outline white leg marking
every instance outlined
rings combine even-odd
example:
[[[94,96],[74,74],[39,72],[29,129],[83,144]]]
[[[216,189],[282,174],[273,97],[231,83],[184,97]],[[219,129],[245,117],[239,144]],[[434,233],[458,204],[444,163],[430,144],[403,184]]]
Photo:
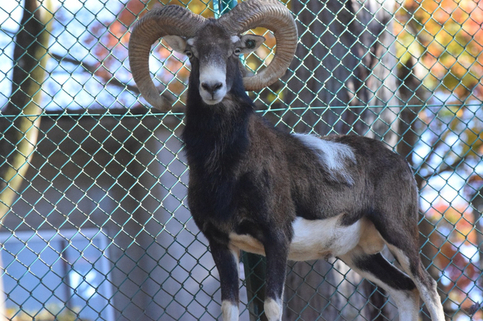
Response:
[[[230,301],[224,300],[221,307],[223,321],[238,321],[239,319],[239,311],[238,306],[237,306],[231,302]]]
[[[389,249],[397,258],[401,265],[403,269],[410,277],[414,282],[420,293],[421,297],[426,305],[430,313],[432,321],[445,321],[444,311],[441,303],[441,299],[437,291],[437,284],[434,280],[430,289],[420,280],[411,273],[410,265],[408,257],[398,248],[392,245],[388,244],[387,245]]]
[[[432,321],[444,321],[446,320],[441,300],[436,288],[436,282],[433,291],[430,292],[425,286],[421,286],[420,282],[415,282],[419,290],[420,288],[421,297],[426,305],[426,306],[430,313]]]
[[[265,314],[268,320],[269,321],[281,321],[282,315],[282,307],[283,309],[282,303],[280,299],[276,300],[269,298],[265,300],[264,305]]]
[[[444,313],[443,307],[441,303],[441,299],[437,291],[437,284],[438,283],[434,282],[432,291],[433,295],[428,291],[422,292],[422,287],[421,289],[422,297],[430,313],[432,320],[437,321],[445,321],[446,319]]]
[[[419,294],[417,290],[411,291],[406,291],[394,289],[389,286],[371,274],[365,272],[358,269],[354,269],[359,274],[363,277],[373,282],[377,285],[384,289],[387,293],[395,302],[398,309],[399,316],[399,320],[404,321],[417,321],[419,312]]]
[[[389,287],[384,287],[380,286],[386,290],[386,291],[395,302],[398,309],[399,316],[399,320],[410,320],[419,321],[419,309],[420,305],[419,298],[419,294],[417,290],[412,291],[408,291],[396,290]]]
[[[404,321],[417,321],[419,312],[419,294],[417,290],[409,291],[395,289],[382,281],[377,276],[363,270],[359,269],[353,261],[353,257],[358,255],[358,253],[364,253],[364,251],[359,245],[351,252],[340,257],[347,265],[361,276],[374,283],[385,290],[390,297],[395,301],[399,314],[399,320]]]

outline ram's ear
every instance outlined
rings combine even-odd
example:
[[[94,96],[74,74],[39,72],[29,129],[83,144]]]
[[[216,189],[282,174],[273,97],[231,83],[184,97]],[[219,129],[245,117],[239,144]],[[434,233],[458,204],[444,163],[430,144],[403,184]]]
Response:
[[[262,36],[247,34],[248,35],[244,35],[240,36],[240,40],[239,40],[237,48],[240,49],[240,50],[242,54],[247,54],[252,52],[259,48],[261,44],[265,41],[265,38]]]
[[[168,45],[175,51],[180,53],[184,53],[186,49],[187,45],[187,41],[183,38],[179,36],[173,35],[168,35],[163,37],[163,41],[164,39]]]

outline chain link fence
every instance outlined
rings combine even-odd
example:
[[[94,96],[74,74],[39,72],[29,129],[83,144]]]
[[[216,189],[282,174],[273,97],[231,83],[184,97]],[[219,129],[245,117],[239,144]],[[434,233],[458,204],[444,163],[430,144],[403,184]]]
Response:
[[[127,44],[132,24],[156,3],[131,0],[108,1],[94,0],[3,1],[0,7],[0,128],[0,209],[1,279],[0,320],[211,320],[220,318],[220,293],[218,275],[205,241],[191,219],[186,203],[187,167],[180,135],[183,128],[183,106],[190,65],[186,57],[171,52],[162,42],[155,46],[150,66],[163,96],[174,104],[173,112],[159,113],[147,107],[132,80],[127,59]],[[449,320],[482,320],[482,225],[480,217],[482,211],[483,97],[483,0],[375,1],[301,0],[286,2],[297,21],[300,39],[294,63],[279,82],[251,96],[263,115],[283,130],[320,134],[355,134],[375,137],[405,157],[414,169],[421,194],[421,257],[438,284]],[[380,289],[359,277],[337,260],[290,264],[285,295],[286,320],[398,320],[395,306]],[[263,288],[263,259],[249,255],[242,262],[240,320],[263,320],[259,294]],[[207,17],[219,17],[237,2],[171,1]],[[243,62],[255,71],[272,61],[275,38],[265,30],[252,30],[267,37],[265,45]],[[422,306],[421,320],[430,320]]]

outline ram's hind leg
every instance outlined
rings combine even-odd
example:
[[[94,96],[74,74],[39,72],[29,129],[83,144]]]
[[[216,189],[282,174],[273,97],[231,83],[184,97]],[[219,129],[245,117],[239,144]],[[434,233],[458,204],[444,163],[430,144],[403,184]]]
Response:
[[[367,254],[361,246],[358,246],[348,253],[339,257],[352,269],[368,280],[383,288],[391,297],[395,302],[398,308],[399,316],[399,320],[410,321],[414,321],[418,320],[419,304],[419,294],[415,284],[410,278],[400,271],[393,265],[388,262],[380,253],[374,254]]]
[[[424,267],[419,257],[419,252],[411,253],[411,251],[405,248],[404,250],[388,242],[387,245],[389,249],[397,259],[405,273],[409,275],[417,287],[423,300],[427,307],[433,321],[444,321],[445,319],[444,313],[440,297],[437,291],[437,283],[431,276]]]
[[[423,266],[420,258],[418,242],[419,236],[419,232],[416,220],[404,222],[402,219],[398,225],[390,224],[386,216],[379,216],[377,220],[376,228],[389,249],[396,258],[402,269],[412,280],[419,291],[421,296],[429,311],[433,321],[444,321],[445,319],[443,308],[440,297],[437,291],[437,283],[430,275]],[[416,217],[414,214],[408,217]]]

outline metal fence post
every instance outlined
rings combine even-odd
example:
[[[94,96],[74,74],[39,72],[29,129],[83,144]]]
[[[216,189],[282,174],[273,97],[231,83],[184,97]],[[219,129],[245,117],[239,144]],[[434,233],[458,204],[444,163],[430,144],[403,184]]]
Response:
[[[267,320],[264,314],[262,315],[264,308],[265,281],[266,271],[266,261],[265,257],[249,253],[243,253],[241,258],[244,265],[245,279],[247,294],[247,302],[251,321],[256,321],[260,320],[263,321]]]

